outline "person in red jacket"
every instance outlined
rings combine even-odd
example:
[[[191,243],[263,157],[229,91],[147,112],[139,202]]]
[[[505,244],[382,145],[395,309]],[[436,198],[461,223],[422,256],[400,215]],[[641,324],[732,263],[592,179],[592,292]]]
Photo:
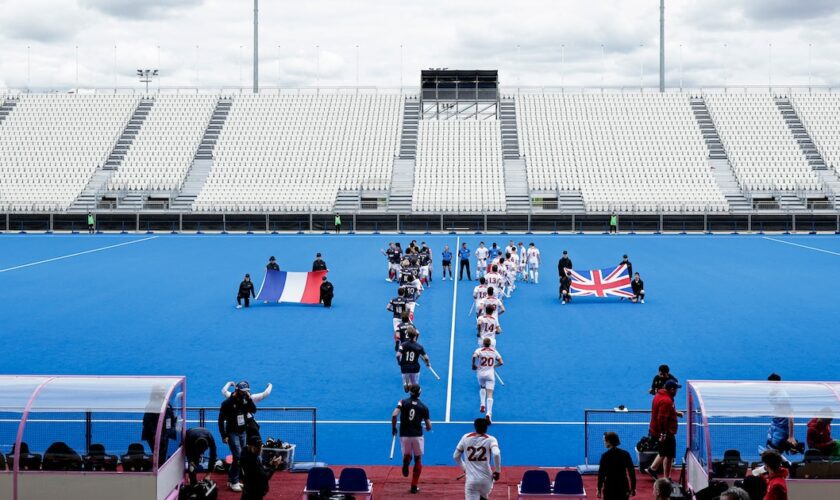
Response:
[[[828,456],[840,456],[840,443],[832,438],[831,433],[831,424],[833,417],[833,411],[829,408],[824,408],[818,413],[821,415],[809,421],[807,432],[807,444],[809,448],[819,450],[821,454]]]
[[[764,500],[788,500],[786,480],[788,476],[788,470],[782,466],[782,459],[780,454],[773,450],[767,450],[760,455],[766,471],[764,478],[767,483],[767,491]]]
[[[658,467],[662,465],[664,477],[669,479],[674,460],[676,456],[676,435],[678,427],[678,417],[682,417],[682,412],[676,411],[674,400],[678,389],[683,387],[673,380],[668,380],[657,393],[653,400],[649,430],[650,435],[659,440],[658,455],[646,472],[656,480]]]

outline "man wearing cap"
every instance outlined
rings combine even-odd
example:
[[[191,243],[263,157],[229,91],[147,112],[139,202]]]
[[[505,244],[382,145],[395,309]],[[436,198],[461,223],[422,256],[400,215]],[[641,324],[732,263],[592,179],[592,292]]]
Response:
[[[247,445],[242,451],[240,460],[241,464],[242,475],[245,479],[242,489],[241,500],[262,500],[269,491],[269,482],[274,473],[282,463],[282,457],[278,455],[273,458],[267,465],[262,461],[262,441],[259,435],[254,435],[248,436]]]
[[[312,271],[327,271],[327,266],[325,262],[322,258],[321,252],[318,252],[312,266]]]
[[[327,276],[323,276],[322,280],[322,284],[320,286],[320,300],[323,304],[325,308],[330,308],[334,294],[334,288],[331,282],[328,281]]]
[[[217,459],[217,453],[216,444],[212,434],[207,429],[200,427],[188,429],[185,436],[184,446],[187,464],[187,468],[190,484],[194,486],[197,482],[196,473],[205,452],[209,449],[209,454],[208,465],[204,479],[208,479],[211,471]]]
[[[649,430],[650,435],[659,439],[658,455],[649,468],[645,471],[655,479],[657,478],[656,470],[662,465],[665,478],[670,478],[671,469],[676,455],[676,435],[678,427],[678,417],[682,417],[682,412],[676,412],[674,400],[678,389],[683,387],[673,380],[668,380],[658,392],[653,400]]]
[[[277,264],[276,259],[274,256],[270,256],[268,264],[266,265],[266,269],[269,270],[279,271],[280,269],[279,265]]]
[[[237,296],[237,304],[236,308],[241,310],[242,306],[242,301],[244,298],[244,304],[247,309],[250,305],[250,298],[253,297],[255,298],[255,293],[253,283],[250,278],[250,274],[246,274],[243,281],[239,284],[239,290]]]
[[[424,450],[423,423],[427,432],[432,430],[429,409],[419,398],[421,391],[419,385],[414,384],[409,387],[409,397],[398,402],[396,408],[392,414],[392,435],[396,436],[398,432],[397,423],[397,418],[400,418],[399,433],[403,456],[402,467],[402,475],[408,478],[411,460],[413,455],[415,461],[412,473],[410,493],[415,494],[419,491],[418,485],[422,467],[422,457]]]
[[[246,443],[247,428],[255,425],[254,414],[257,410],[255,405],[250,396],[250,386],[246,380],[238,383],[232,395],[221,404],[218,418],[219,432],[224,442],[228,444],[231,451],[232,461],[229,472],[228,488],[237,492],[243,491],[240,482],[240,469],[239,462],[241,452]]]

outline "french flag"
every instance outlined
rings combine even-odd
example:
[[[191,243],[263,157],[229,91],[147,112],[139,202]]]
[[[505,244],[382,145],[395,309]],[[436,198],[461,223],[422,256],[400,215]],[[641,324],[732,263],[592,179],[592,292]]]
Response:
[[[303,272],[291,272],[271,270],[267,270],[264,279],[257,296],[257,300],[273,302],[281,302],[311,304],[320,304],[320,286],[327,271]]]

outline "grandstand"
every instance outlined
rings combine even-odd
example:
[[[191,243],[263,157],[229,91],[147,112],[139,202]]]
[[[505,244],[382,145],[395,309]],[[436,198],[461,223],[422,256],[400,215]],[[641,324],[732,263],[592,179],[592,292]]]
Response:
[[[159,219],[183,221],[205,214],[222,224],[223,215],[248,214],[284,219],[335,212],[353,216],[360,229],[390,226],[394,219],[432,216],[433,226],[479,225],[470,215],[528,216],[524,229],[547,229],[533,222],[549,216],[574,229],[598,229],[598,215],[616,212],[642,229],[647,215],[661,217],[656,230],[687,223],[689,229],[710,230],[710,218],[747,229],[763,217],[780,229],[793,229],[797,224],[836,230],[840,180],[836,168],[840,154],[837,125],[831,116],[840,104],[839,94],[823,89],[762,89],[689,90],[660,93],[641,90],[568,90],[518,89],[513,93],[494,86],[495,72],[425,72],[422,93],[366,89],[264,90],[262,94],[169,92],[89,95],[8,93],[0,110],[0,212],[8,213],[6,230],[20,225],[39,213],[62,219],[91,210],[128,221],[131,228],[152,213]],[[463,78],[472,74],[475,80],[457,91],[443,90],[448,77]]]

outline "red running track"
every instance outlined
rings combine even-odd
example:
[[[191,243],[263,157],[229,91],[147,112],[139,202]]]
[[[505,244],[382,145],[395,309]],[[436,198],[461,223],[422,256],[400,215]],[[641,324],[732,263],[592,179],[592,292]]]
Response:
[[[464,499],[463,480],[458,481],[454,479],[462,472],[456,467],[432,466],[424,467],[420,481],[420,493],[415,495],[409,493],[410,479],[402,477],[400,467],[378,466],[364,467],[369,479],[373,482],[374,498],[381,500],[404,499],[427,500]],[[271,480],[271,490],[265,498],[272,500],[300,499],[306,480],[306,473],[297,473],[279,472]],[[525,471],[536,467],[505,467],[501,479],[495,484],[490,500],[516,499],[517,495],[517,486]],[[653,481],[649,476],[637,473],[637,498],[646,500],[652,498]],[[214,474],[213,478],[220,487],[219,500],[232,500],[239,499],[239,494],[226,489],[226,477],[220,474]],[[588,498],[596,499],[597,475],[585,475],[583,479]],[[331,466],[337,477],[344,466]],[[552,479],[557,469],[546,469]]]

